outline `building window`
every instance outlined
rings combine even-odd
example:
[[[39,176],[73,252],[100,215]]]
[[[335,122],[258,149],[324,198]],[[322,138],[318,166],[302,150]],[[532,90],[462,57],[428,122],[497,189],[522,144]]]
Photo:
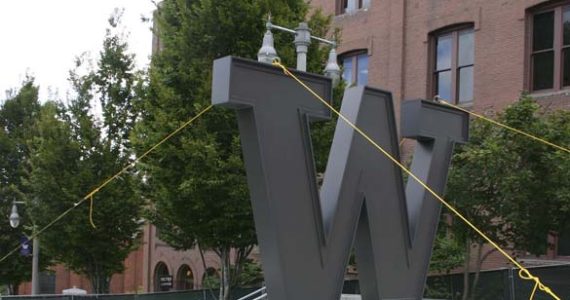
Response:
[[[344,55],[342,58],[343,71],[342,78],[346,83],[348,87],[354,84],[359,85],[368,85],[368,57],[369,57],[367,53],[360,52],[358,53],[353,53],[348,55]]]
[[[167,266],[164,263],[160,262],[155,266],[154,279],[154,291],[169,291],[172,287],[172,277],[169,273]]]
[[[349,13],[356,11],[360,9],[365,9],[370,7],[370,4],[371,0],[337,0],[338,12],[338,14],[342,14]]]
[[[530,88],[532,91],[547,90],[559,90],[570,86],[570,5],[560,5],[555,7],[551,7],[546,10],[542,10],[532,14],[530,20],[532,29],[530,34],[531,42],[529,43],[530,49]]]
[[[189,266],[187,265],[182,265],[179,269],[177,273],[176,282],[176,289],[179,290],[192,290],[194,286],[194,282],[193,273]]]
[[[459,30],[446,31],[433,36],[434,53],[433,58],[433,68],[432,89],[433,96],[437,96],[453,103],[468,103],[473,101],[473,90],[474,50],[474,33],[472,28],[457,29]]]

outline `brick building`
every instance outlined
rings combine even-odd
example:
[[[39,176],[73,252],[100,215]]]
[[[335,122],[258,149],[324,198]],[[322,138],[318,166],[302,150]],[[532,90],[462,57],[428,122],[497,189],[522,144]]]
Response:
[[[175,290],[197,289],[202,288],[206,272],[211,276],[218,276],[219,260],[213,252],[204,252],[205,270],[199,251],[195,249],[188,251],[176,251],[158,238],[156,226],[145,225],[141,242],[139,248],[131,253],[125,261],[125,271],[121,274],[115,274],[112,278],[110,286],[110,293],[136,293]],[[57,265],[47,272],[40,273],[40,294],[61,294],[64,289],[75,287],[91,292],[91,286],[89,280],[68,270],[62,265]],[[18,294],[30,294],[32,284],[28,282],[20,285]],[[172,287],[160,286],[160,278],[167,278],[172,275]]]
[[[334,15],[333,26],[341,29],[341,42],[338,49],[339,61],[343,66],[343,78],[350,83],[364,84],[392,91],[397,112],[402,101],[415,98],[432,99],[437,95],[452,102],[476,111],[498,111],[519,98],[522,92],[527,92],[545,107],[570,108],[570,1],[515,0],[311,0],[312,8],[321,8],[325,14]],[[526,258],[527,265],[543,265],[562,260],[570,260],[569,235],[563,232],[560,237],[544,237],[556,247],[540,259]],[[506,265],[506,261],[495,252],[484,262],[483,269],[499,268]],[[410,144],[405,143],[404,153],[409,152]]]

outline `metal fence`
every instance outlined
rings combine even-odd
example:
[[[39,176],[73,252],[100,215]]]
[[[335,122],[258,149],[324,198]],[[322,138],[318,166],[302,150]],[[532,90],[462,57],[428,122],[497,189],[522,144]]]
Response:
[[[498,270],[481,272],[473,299],[482,300],[505,300],[528,299],[534,286],[534,282],[521,279],[518,275],[518,269],[502,269]],[[137,294],[93,295],[83,295],[79,296],[61,295],[19,296],[0,296],[0,300],[123,300],[217,300],[217,290],[195,290],[193,291],[183,291]],[[433,276],[428,277],[425,298],[456,300],[461,299],[463,291],[463,274],[451,274],[453,275]],[[533,275],[538,276],[544,284],[548,286],[562,299],[570,299],[570,265],[539,267],[529,269]],[[343,293],[350,294],[360,294],[358,280],[345,281]],[[236,300],[254,291],[259,288],[245,288],[233,290],[231,299]],[[550,296],[538,291],[534,300],[551,300]],[[471,280],[475,276],[470,276]]]
[[[214,290],[203,290],[181,291],[137,294],[113,294],[91,295],[48,295],[26,296],[22,295],[0,296],[0,300],[218,300],[218,292],[215,288]],[[235,300],[254,291],[259,288],[244,288],[232,290],[231,299]]]
[[[523,299],[529,299],[535,282],[521,279],[518,275],[518,269],[503,269],[499,270],[481,272],[479,280],[472,299],[485,300],[493,300],[502,299],[506,300]],[[549,287],[559,296],[563,299],[570,299],[570,265],[564,265],[558,266],[538,267],[529,269],[533,275],[538,276],[545,285]],[[436,276],[430,276],[427,281],[426,292],[426,297],[455,300],[460,299],[463,293],[463,274],[452,274],[454,275]],[[551,297],[538,290],[534,299],[551,299]],[[470,277],[472,285],[474,277],[472,273]]]
[[[518,275],[518,269],[500,269],[502,270],[487,271],[481,272],[477,286],[474,295],[471,299],[484,300],[502,300],[529,299],[534,286],[534,282],[521,279]],[[453,275],[433,276],[428,277],[424,297],[435,299],[458,300],[462,299],[463,289],[463,274],[451,274]],[[559,266],[537,267],[529,269],[533,275],[538,276],[544,284],[551,288],[562,299],[570,299],[570,265],[557,265]],[[358,280],[351,280],[344,282],[343,293],[354,294],[360,294]],[[551,300],[551,297],[537,290],[534,300]],[[474,274],[470,275],[470,286],[473,284]]]

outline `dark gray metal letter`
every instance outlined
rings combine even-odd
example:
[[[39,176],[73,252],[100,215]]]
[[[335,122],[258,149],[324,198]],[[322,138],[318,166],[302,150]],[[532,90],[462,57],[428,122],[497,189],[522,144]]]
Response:
[[[308,128],[311,118],[327,118],[331,115],[328,109],[278,68],[248,60],[226,57],[214,62],[213,103],[236,107],[256,226],[268,292],[271,300],[339,299],[351,247],[355,243],[362,297],[366,300],[389,299],[421,299],[441,205],[414,180],[409,180],[405,191],[400,169],[369,144],[343,121],[338,122],[320,195],[318,190]],[[430,102],[414,100],[402,104],[402,135],[418,140],[411,170],[437,192],[443,193],[454,143],[467,141],[468,116],[463,112]],[[377,89],[354,87],[346,90],[341,112],[393,155],[399,158],[398,143],[391,94]],[[331,83],[329,78],[296,71],[297,76],[325,99],[331,99]]]

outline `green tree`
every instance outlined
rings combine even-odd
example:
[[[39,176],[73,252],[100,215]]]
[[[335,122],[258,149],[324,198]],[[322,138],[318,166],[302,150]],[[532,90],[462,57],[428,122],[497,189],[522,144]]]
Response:
[[[32,201],[34,217],[41,226],[45,225],[76,203],[105,180],[131,162],[132,152],[127,138],[137,116],[135,108],[136,96],[135,91],[141,78],[134,70],[133,55],[127,53],[127,45],[116,30],[121,13],[117,11],[110,21],[111,28],[107,32],[96,69],[82,75],[75,71],[69,72],[74,94],[67,105],[48,102],[42,111],[37,128],[39,133],[32,143],[33,154],[30,160],[31,169],[27,184],[38,200]],[[141,228],[142,208],[144,202],[136,190],[138,184],[133,173],[126,173],[94,194],[92,215],[96,228],[90,225],[90,207],[89,202],[77,208],[63,220],[42,234],[42,243],[47,253],[51,254],[56,262],[62,263],[72,270],[89,278],[95,293],[109,292],[109,285],[112,274],[124,271],[123,262],[136,245]],[[98,100],[102,111],[102,120],[93,115],[93,103]],[[83,66],[78,58],[77,71]]]
[[[430,262],[430,271],[441,274],[448,274],[453,269],[461,265],[465,258],[464,252],[460,242],[452,236],[452,233],[449,229],[449,224],[447,224],[445,220],[449,220],[448,215],[444,215],[439,225]]]
[[[28,76],[23,83],[21,88],[4,102],[0,109],[0,213],[2,217],[0,229],[0,253],[6,254],[14,248],[25,234],[30,235],[33,222],[26,213],[26,207],[18,207],[22,218],[19,228],[13,229],[8,225],[7,216],[9,216],[13,201],[26,201],[26,195],[22,187],[22,177],[26,175],[24,167],[29,159],[29,152],[28,143],[34,135],[34,124],[39,113],[41,105],[38,100],[38,87],[34,85],[34,79]],[[19,284],[31,278],[31,257],[23,257],[16,253],[0,264],[0,285],[7,284],[11,294],[15,293]],[[41,261],[47,262],[48,258]]]
[[[570,156],[566,153],[481,120],[475,120],[471,122],[470,142],[458,148],[454,156],[448,184],[447,197],[465,216],[502,247],[510,249],[516,254],[515,250],[526,251],[537,255],[545,253],[547,245],[546,240],[549,233],[559,230],[568,220],[569,199],[568,194],[570,183],[567,176],[570,171]],[[519,129],[563,145],[569,145],[570,128],[568,124],[570,113],[563,111],[552,113],[541,112],[538,104],[531,98],[524,96],[519,101],[510,106],[497,116],[498,121]],[[494,249],[484,252],[485,241],[461,221],[454,217],[451,226],[452,234],[465,248],[463,299],[475,299],[481,265]],[[469,263],[473,257],[476,263],[473,271]],[[475,272],[474,279],[470,279],[469,271]]]
[[[231,279],[242,270],[241,265],[248,255],[256,241],[253,222],[234,113],[228,110],[215,108],[193,125],[192,129],[170,140],[168,144],[160,147],[144,165],[145,185],[141,188],[152,204],[149,214],[151,221],[160,229],[161,238],[177,249],[188,249],[197,245],[204,249],[213,250],[219,255],[222,267],[221,274],[220,298],[227,299],[231,282],[239,282]],[[150,85],[144,107],[144,116],[137,126],[133,141],[139,151],[143,151],[197,112],[210,103],[211,70],[214,59],[228,54],[255,59],[265,30],[264,23],[267,13],[271,12],[274,23],[295,28],[299,22],[304,20],[309,10],[307,4],[301,0],[256,1],[204,0],[197,1],[167,0],[162,2],[156,19],[162,50],[154,55],[150,72]],[[281,57],[287,65],[294,65],[293,36],[276,32],[276,43]],[[320,73],[324,66],[326,49],[320,49],[316,43],[310,48],[308,70]],[[324,36],[330,20],[317,12],[308,20],[314,34]],[[230,249],[236,249],[235,268],[230,268]]]
[[[260,285],[264,281],[263,272],[260,264],[252,259],[248,258],[243,263],[241,272],[233,279],[237,282],[233,286],[248,287],[256,287]]]

